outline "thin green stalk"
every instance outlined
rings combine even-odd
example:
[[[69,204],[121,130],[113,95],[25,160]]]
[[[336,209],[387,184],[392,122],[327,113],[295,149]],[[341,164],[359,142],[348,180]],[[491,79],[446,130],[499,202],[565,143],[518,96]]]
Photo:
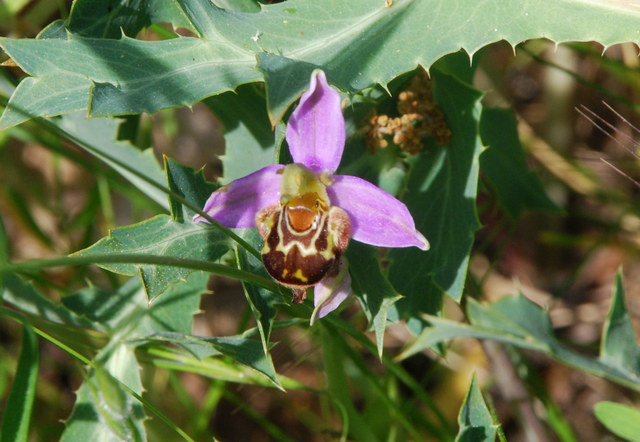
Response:
[[[279,388],[271,381],[258,372],[241,369],[229,364],[224,359],[208,357],[210,358],[198,359],[191,355],[177,350],[154,346],[145,346],[139,348],[141,360],[154,366],[167,369],[193,373],[210,378],[264,387]],[[320,393],[321,391],[303,384],[290,378],[280,376],[280,380],[283,388],[305,390]]]
[[[442,412],[434,402],[424,391],[421,385],[398,364],[388,356],[382,354],[382,361],[389,370],[402,382],[413,391],[417,398],[423,402],[435,415],[440,423],[442,430],[447,436],[451,435],[452,439],[455,431],[445,417]],[[361,345],[373,354],[378,355],[376,345],[372,342],[363,334],[354,329],[346,322],[331,317],[327,317],[322,320],[328,322],[334,327],[347,333]]]
[[[345,340],[340,338],[338,334],[333,333],[336,338],[334,342],[339,344],[343,353],[348,356],[360,371],[364,377],[377,393],[380,398],[395,417],[402,425],[415,441],[423,438],[414,426],[402,412],[399,406],[391,400],[386,391],[377,378],[371,371],[363,360]],[[441,431],[425,419],[424,424],[426,428],[435,436]],[[332,333],[331,326],[328,326],[329,332]]]
[[[251,419],[267,431],[275,440],[287,442],[294,442],[294,440],[289,437],[279,428],[268,419],[264,417],[252,407],[244,400],[228,390],[225,390],[224,397],[239,408],[241,410]]]
[[[236,279],[255,284],[266,289],[279,292],[280,286],[270,279],[258,275],[221,264],[203,261],[165,256],[138,254],[127,254],[107,255],[98,254],[94,255],[71,256],[47,259],[37,259],[24,261],[16,263],[0,263],[0,275],[8,273],[27,273],[53,267],[60,267],[96,264],[140,264],[170,266],[205,271],[211,273]]]
[[[113,203],[111,197],[108,180],[106,179],[104,175],[98,175],[96,178],[98,192],[102,210],[104,215],[105,223],[108,230],[112,230],[116,226],[115,221],[115,212],[113,207]]]
[[[194,419],[194,424],[196,435],[204,435],[210,433],[208,426],[212,416],[214,413],[223,395],[226,385],[226,381],[213,379],[210,383],[209,387],[202,404],[201,408],[197,413]],[[207,438],[211,439],[210,434]]]

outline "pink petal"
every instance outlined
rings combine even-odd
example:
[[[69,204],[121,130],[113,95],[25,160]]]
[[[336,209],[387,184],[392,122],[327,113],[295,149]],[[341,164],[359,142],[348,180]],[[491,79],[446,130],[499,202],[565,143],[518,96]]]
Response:
[[[325,316],[337,308],[351,293],[351,280],[345,260],[342,257],[339,262],[339,267],[337,275],[326,277],[314,286],[314,305],[315,307],[310,320],[310,326],[317,320]]]
[[[328,171],[332,173],[336,171],[341,160],[345,142],[345,123],[341,108],[340,94],[328,85],[324,72],[317,70],[312,73],[309,90],[303,94],[297,107],[292,113],[287,126],[286,137],[294,162],[304,165],[317,172],[323,172]]]
[[[405,247],[414,246],[424,250],[429,249],[429,244],[425,237],[415,229],[415,223],[406,205],[391,195],[374,185],[360,178],[346,175],[334,176],[334,183],[327,188],[331,204],[339,207],[346,211],[350,218],[352,230],[352,238],[358,241],[382,247]]]
[[[260,210],[279,201],[280,195],[280,183],[282,175],[276,172],[282,169],[284,165],[270,165],[242,178],[236,180],[212,193],[204,206],[203,211],[224,226],[232,228],[250,228],[255,227],[255,215]],[[196,215],[192,222],[207,222],[203,216]]]

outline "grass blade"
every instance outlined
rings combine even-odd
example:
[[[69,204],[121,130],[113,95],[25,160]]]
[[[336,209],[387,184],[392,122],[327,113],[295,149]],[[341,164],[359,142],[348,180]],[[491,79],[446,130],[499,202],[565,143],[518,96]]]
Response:
[[[19,442],[28,440],[29,423],[35,397],[39,362],[39,354],[37,338],[34,331],[27,322],[23,322],[23,338],[22,347],[11,392],[5,408],[5,411],[0,429],[0,439],[4,441],[14,441]]]

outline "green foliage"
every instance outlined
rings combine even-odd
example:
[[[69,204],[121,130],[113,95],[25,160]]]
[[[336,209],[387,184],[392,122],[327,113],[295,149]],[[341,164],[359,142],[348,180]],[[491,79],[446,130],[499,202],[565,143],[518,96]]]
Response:
[[[203,359],[212,356],[217,356],[224,355],[230,357],[233,361],[251,368],[266,377],[272,384],[281,389],[282,388],[274,367],[270,354],[265,354],[261,343],[255,340],[249,339],[239,336],[235,336],[216,338],[201,337],[178,333],[157,333],[144,340],[151,343],[160,342],[168,342],[179,345],[194,355],[199,359]]]
[[[497,425],[494,423],[492,415],[487,406],[484,400],[475,375],[475,373],[470,383],[468,392],[458,417],[459,431],[455,441],[495,441],[497,433]]]
[[[511,219],[517,220],[524,209],[535,210],[557,210],[556,206],[551,202],[537,176],[529,171],[517,132],[517,124],[512,112],[504,109],[490,108],[484,108],[480,120],[480,134],[484,144],[489,146],[482,154],[480,158],[480,167],[495,190],[499,203]]]
[[[414,215],[417,228],[431,241],[431,249],[427,254],[414,248],[392,250],[388,257],[392,261],[389,271],[390,282],[407,298],[398,304],[402,315],[417,316],[420,312],[435,313],[440,309],[443,293],[458,301],[462,298],[470,250],[474,233],[479,226],[475,206],[479,168],[478,158],[482,148],[477,132],[480,113],[480,93],[451,76],[434,70],[432,74],[433,80],[434,97],[441,107],[452,134],[450,145],[436,147],[433,142],[426,145],[426,154],[413,158],[404,200]]]
[[[83,257],[94,255],[130,254],[143,256],[147,254],[154,256],[170,256],[175,258],[208,261],[217,261],[228,249],[228,238],[216,229],[193,223],[188,220],[181,223],[175,222],[167,215],[160,215],[135,225],[119,228],[112,231],[110,235],[89,248],[79,252],[74,256]],[[166,266],[129,264],[116,264],[102,264],[101,266],[114,272],[130,276],[140,274],[149,297],[152,301],[169,286],[186,277],[191,271],[190,269]]]
[[[640,377],[640,347],[637,343],[637,339],[624,301],[624,289],[622,285],[622,273],[619,271],[616,276],[612,302],[603,331],[599,358],[602,363],[615,367],[629,377],[637,378]]]
[[[361,302],[365,314],[375,333],[377,345],[378,355],[382,357],[385,331],[387,325],[388,309],[401,297],[395,290],[382,272],[373,250],[359,243],[355,243],[350,246],[347,256],[350,266],[354,290]]]
[[[165,167],[169,188],[173,193],[170,197],[171,212],[173,220],[180,224],[188,223],[196,213],[189,207],[184,204],[189,204],[193,207],[199,208],[203,207],[207,199],[218,187],[206,182],[202,171],[196,172],[192,169],[184,166],[169,158],[165,158]]]
[[[72,414],[65,423],[66,429],[62,437],[62,441],[89,440],[103,438],[110,440],[128,440],[139,441],[147,439],[143,423],[146,418],[141,404],[130,394],[125,385],[138,394],[142,393],[142,386],[139,374],[139,368],[132,348],[122,343],[115,347],[110,346],[99,354],[93,363],[94,367],[89,369],[84,383],[76,393],[76,402]]]
[[[630,441],[636,440],[640,431],[640,410],[626,405],[608,401],[603,401],[598,403],[594,407],[594,413],[598,420],[617,436]]]
[[[541,308],[521,294],[507,296],[492,304],[484,305],[472,299],[468,300],[467,313],[470,325],[436,317],[427,318],[430,324],[404,352],[403,357],[407,357],[441,342],[460,337],[469,337],[495,340],[527,349],[540,351],[565,364],[636,390],[640,392],[640,366],[637,361],[639,349],[624,305],[620,274],[617,275],[611,310],[603,331],[602,339],[603,345],[598,359],[588,357],[566,347],[554,335],[548,314]],[[623,348],[612,349],[612,342],[625,340]]]
[[[638,35],[631,35],[624,29],[633,29],[638,16],[636,11],[596,4],[586,4],[573,0],[534,2],[525,1],[502,3],[477,14],[476,5],[463,0],[432,3],[396,0],[389,6],[380,1],[358,0],[336,6],[328,1],[307,2],[299,0],[262,7],[261,12],[245,12],[222,9],[205,0],[181,0],[180,7],[201,38],[183,38],[154,42],[140,42],[127,37],[117,39],[91,39],[72,33],[65,39],[18,40],[2,38],[1,46],[33,79],[21,82],[0,122],[0,127],[9,127],[33,116],[49,116],[84,109],[93,115],[151,112],[170,106],[190,105],[206,97],[234,89],[237,85],[260,80],[253,54],[277,54],[291,61],[278,61],[277,67],[261,62],[261,69],[269,71],[287,71],[290,65],[299,75],[301,63],[322,67],[336,85],[352,93],[376,83],[386,85],[390,80],[420,64],[429,68],[438,58],[463,48],[471,55],[489,43],[505,40],[514,45],[527,39],[543,36],[557,42],[572,40],[596,40],[606,46],[621,41],[638,41]],[[288,106],[302,91],[306,83],[298,80],[288,88],[270,89],[269,106],[273,123],[283,115],[282,108]],[[99,32],[106,36],[113,33],[113,25],[105,23],[103,11],[75,6],[69,20],[93,36],[95,31],[84,24],[89,10],[100,26]],[[165,20],[170,8],[161,9],[162,14],[149,14],[154,8],[155,2],[134,17],[134,23]],[[439,19],[434,12],[446,8],[457,12]],[[471,23],[463,33],[451,32],[461,23]],[[340,68],[346,64],[359,67],[358,72]],[[51,65],[47,58],[65,62]],[[284,84],[279,77],[272,85]],[[76,9],[82,17],[75,20]],[[327,7],[334,12],[327,17]],[[184,18],[174,12],[171,17]]]
[[[180,8],[179,4],[176,0],[166,1],[153,0],[149,1],[135,0],[88,0],[74,3],[69,18],[65,24],[70,32],[87,37],[110,39],[119,39],[122,35],[135,36],[140,30],[155,23],[166,22],[176,27],[190,28],[190,23],[186,18]]]
[[[264,93],[260,91],[258,85],[240,85],[234,93],[227,93],[209,98],[204,103],[219,116],[224,127],[226,150],[225,154],[222,158],[224,175],[223,183],[227,183],[251,173],[261,168],[277,161],[276,152],[276,138],[270,124],[266,110],[266,103]],[[278,144],[283,141],[279,140]]]
[[[479,50],[500,40],[514,46],[528,39],[545,38],[553,42],[596,41],[606,47],[621,41],[640,43],[639,12],[629,6],[570,0],[511,1],[479,4],[465,0],[353,0],[348,2],[291,0],[267,5],[253,0],[74,0],[69,15],[46,26],[41,18],[29,24],[40,31],[36,38],[0,37],[0,47],[25,75],[18,84],[4,69],[0,75],[0,153],[11,153],[10,140],[47,145],[53,158],[48,164],[29,157],[32,166],[52,167],[53,188],[35,190],[28,177],[11,178],[0,196],[8,233],[0,221],[0,318],[22,324],[22,344],[18,361],[2,361],[0,376],[13,379],[0,426],[2,440],[30,440],[30,416],[52,386],[38,387],[39,352],[37,334],[85,365],[74,371],[82,377],[61,440],[144,440],[156,438],[154,417],[184,439],[218,439],[205,428],[225,402],[233,404],[273,438],[301,440],[270,421],[280,410],[253,409],[227,382],[279,394],[307,393],[320,403],[293,416],[314,433],[344,440],[492,440],[503,436],[474,376],[459,410],[457,433],[431,394],[446,369],[438,358],[413,368],[418,355],[435,349],[440,357],[457,337],[496,341],[513,348],[537,351],[572,368],[640,392],[640,350],[625,303],[622,274],[618,273],[597,356],[590,356],[557,335],[547,312],[520,293],[487,303],[468,296],[481,293],[482,281],[468,269],[481,215],[487,215],[478,197],[479,178],[514,227],[525,211],[558,212],[539,176],[530,171],[513,110],[488,107],[489,99],[474,85],[478,66],[487,61]],[[284,138],[289,111],[308,85],[312,70],[324,69],[331,84],[342,92],[348,142],[339,172],[359,176],[379,185],[405,202],[419,229],[431,243],[429,252],[415,248],[380,250],[352,240],[346,255],[357,301],[309,326],[313,300],[290,306],[290,290],[271,281],[259,257],[263,241],[255,229],[234,232],[215,223],[192,223],[213,191],[268,164],[291,162]],[[222,124],[225,140],[222,177],[210,184],[202,171],[165,156],[160,163],[153,148],[143,149],[128,140],[151,139],[141,114],[203,102]],[[372,112],[393,117],[412,77],[423,67],[430,75],[431,107],[441,112],[451,136],[446,144],[422,133],[420,153],[407,153],[389,135],[386,149],[366,149]],[[239,280],[247,304],[233,314],[235,330],[220,336],[204,336],[220,324],[193,321],[212,286],[211,273]],[[89,172],[84,178],[97,187],[80,215],[70,216],[58,189],[70,173],[59,166],[62,156]],[[634,440],[638,410],[603,401],[593,409],[598,419],[620,437]],[[179,388],[158,387],[164,377],[187,383],[174,372],[199,374],[204,397],[188,400]],[[0,17],[20,21],[27,4],[18,0],[0,4]],[[291,361],[291,349],[303,338],[319,343],[319,351],[304,350],[302,361]],[[175,402],[199,413],[199,418],[166,416]],[[451,300],[462,305],[465,317],[449,320],[442,306]],[[21,249],[22,224],[39,239],[39,247]],[[607,64],[611,72],[630,83],[635,78],[623,63]],[[308,362],[315,370],[310,376],[285,376],[286,370]],[[549,414],[558,412],[547,393],[539,393]],[[52,7],[42,0],[38,15],[50,17]],[[58,238],[82,224],[84,230],[58,242]],[[392,356],[384,336],[393,324]],[[76,274],[71,267],[91,264],[99,266]],[[49,224],[38,221],[43,208],[51,214]],[[403,322],[415,337],[395,332]],[[15,332],[2,321],[1,337]],[[626,208],[620,218],[637,215],[635,208]],[[573,437],[563,419],[555,417],[568,436]],[[104,224],[120,226],[107,233]],[[61,258],[30,259],[37,255]]]
[[[275,318],[277,313],[276,304],[282,302],[282,296],[270,290],[259,287],[252,284],[243,283],[242,284],[246,298],[255,318],[265,354],[269,356],[269,341]],[[236,246],[236,252],[237,264],[240,269],[263,275],[267,278],[267,273],[263,266],[262,261],[251,255],[245,250]],[[248,231],[244,237],[254,247],[258,248],[262,241],[257,231]]]
[[[167,208],[167,197],[166,192],[162,191],[165,181],[164,174],[151,149],[142,151],[131,144],[117,139],[118,129],[120,125],[120,121],[116,119],[100,118],[86,119],[82,113],[72,113],[52,121],[57,125],[56,130],[62,131],[65,136],[75,142],[96,158],[104,162],[125,178],[137,189],[161,207]]]
[[[23,333],[22,349],[16,370],[16,374],[1,422],[0,431],[0,440],[21,442],[28,440],[29,424],[36,392],[36,386],[38,377],[39,357],[38,341],[32,327],[25,321],[22,328]]]

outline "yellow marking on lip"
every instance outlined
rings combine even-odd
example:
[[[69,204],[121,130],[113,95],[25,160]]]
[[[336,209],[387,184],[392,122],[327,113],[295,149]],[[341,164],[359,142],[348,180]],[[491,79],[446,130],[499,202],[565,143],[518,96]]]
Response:
[[[297,269],[295,273],[294,272],[293,277],[303,282],[307,282],[308,280],[308,279],[304,274],[302,270],[303,269]]]

